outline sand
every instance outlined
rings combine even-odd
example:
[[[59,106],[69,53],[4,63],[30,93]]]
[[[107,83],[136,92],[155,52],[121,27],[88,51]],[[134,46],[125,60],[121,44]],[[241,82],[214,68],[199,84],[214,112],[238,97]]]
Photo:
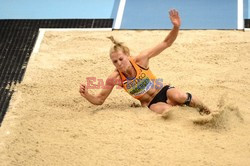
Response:
[[[82,31],[62,32],[46,32],[38,53],[32,53],[23,82],[17,86],[8,111],[0,129],[0,161],[2,166],[59,165],[82,165],[86,166],[99,165],[134,165],[139,166],[152,165],[232,165],[247,166],[250,162],[250,40],[250,32],[222,30],[181,30],[177,39],[172,46],[150,61],[150,68],[158,78],[162,78],[165,83],[169,83],[184,91],[191,92],[197,96],[214,111],[219,111],[221,115],[204,124],[196,124],[192,122],[201,116],[195,109],[188,107],[174,107],[172,112],[168,119],[163,118],[145,107],[130,107],[131,103],[139,104],[122,89],[115,88],[103,105],[99,106],[92,105],[82,98],[78,92],[80,83],[85,82],[87,77],[95,77],[99,79],[104,79],[115,69],[109,58],[109,50],[111,43],[106,37],[111,35],[123,42],[131,49],[131,54],[136,55],[144,49],[149,48],[162,41],[169,31],[165,30],[157,31],[143,31],[86,32]],[[89,93],[98,93],[100,89],[91,89]]]

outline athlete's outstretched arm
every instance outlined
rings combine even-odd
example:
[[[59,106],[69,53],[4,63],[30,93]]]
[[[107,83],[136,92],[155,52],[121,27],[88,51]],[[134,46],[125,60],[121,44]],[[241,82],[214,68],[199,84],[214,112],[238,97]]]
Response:
[[[178,11],[174,9],[173,9],[169,11],[169,16],[171,21],[173,25],[173,27],[169,34],[166,37],[163,41],[154,47],[150,49],[145,50],[140,53],[141,54],[137,56],[138,61],[142,60],[143,58],[146,63],[149,59],[159,54],[164,50],[172,45],[176,38],[178,34],[180,25],[181,25],[181,22]],[[145,62],[144,63],[145,65]]]
[[[111,74],[107,79],[105,84],[105,88],[102,89],[97,95],[93,95],[88,92],[88,88],[85,84],[81,84],[80,87],[79,91],[81,95],[82,96],[86,99],[91,103],[95,105],[102,105],[108,96],[109,96],[113,89],[116,84],[114,81],[115,80],[114,78],[114,74]]]

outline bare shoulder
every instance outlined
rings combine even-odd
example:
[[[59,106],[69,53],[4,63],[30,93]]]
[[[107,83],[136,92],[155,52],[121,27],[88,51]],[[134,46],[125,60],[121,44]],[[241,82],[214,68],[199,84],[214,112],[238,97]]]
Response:
[[[121,78],[119,72],[116,70],[115,70],[108,76],[107,81],[107,83],[113,86],[117,85],[122,86],[121,81],[122,83]]]

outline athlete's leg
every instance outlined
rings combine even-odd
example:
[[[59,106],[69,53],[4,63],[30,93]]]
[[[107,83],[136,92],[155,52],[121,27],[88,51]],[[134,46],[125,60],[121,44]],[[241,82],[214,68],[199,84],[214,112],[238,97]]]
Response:
[[[190,102],[189,106],[194,107],[199,109],[200,114],[210,114],[211,112],[209,108],[203,103],[201,102],[203,101],[199,100],[197,96],[192,96],[192,100]]]
[[[192,107],[198,108],[200,113],[210,114],[210,111],[196,96],[192,95],[189,93],[185,93],[180,90],[176,88],[172,88],[167,91],[167,96],[168,98],[167,103],[171,105],[183,105],[185,104]]]
[[[169,114],[170,109],[172,106],[172,105],[162,102],[158,102],[154,104],[153,103],[150,107],[150,111],[151,110],[159,114],[162,114],[162,117],[167,118],[167,117]]]

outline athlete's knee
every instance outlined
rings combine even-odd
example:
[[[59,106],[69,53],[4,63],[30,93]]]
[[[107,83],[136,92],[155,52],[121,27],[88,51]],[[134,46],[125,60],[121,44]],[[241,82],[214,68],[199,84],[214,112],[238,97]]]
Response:
[[[187,94],[186,93],[182,93],[178,92],[178,93],[173,94],[170,99],[178,103],[178,104],[182,104],[186,101],[187,97]]]

